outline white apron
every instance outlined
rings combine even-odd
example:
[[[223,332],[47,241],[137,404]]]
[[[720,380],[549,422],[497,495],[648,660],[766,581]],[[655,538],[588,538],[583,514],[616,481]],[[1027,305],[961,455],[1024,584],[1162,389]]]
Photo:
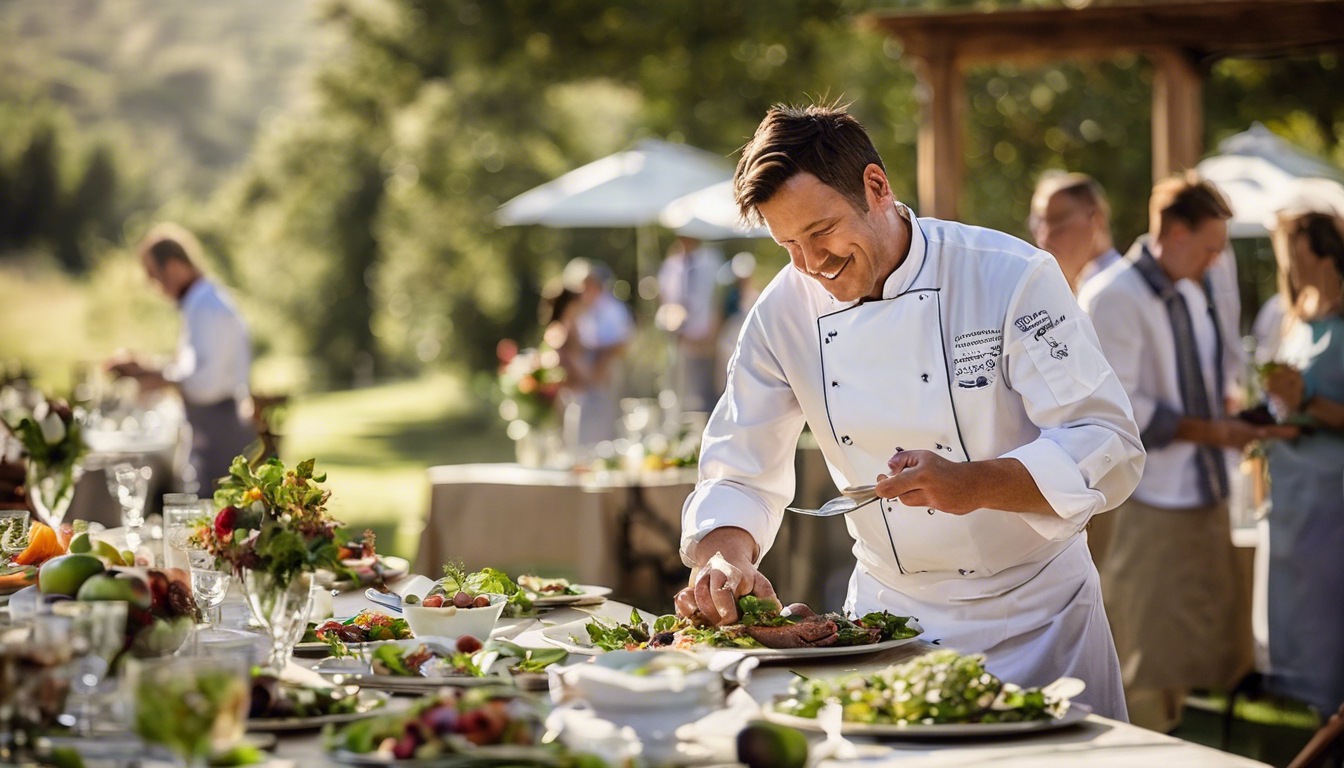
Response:
[[[1005,511],[981,510],[962,516],[881,500],[846,516],[858,563],[851,579],[845,610],[857,615],[883,609],[917,618],[925,629],[927,639],[965,653],[986,653],[988,669],[1004,679],[1024,686],[1042,686],[1064,675],[1082,678],[1089,687],[1078,699],[1105,717],[1127,719],[1118,663],[1102,604],[1098,578],[1082,535],[1058,544],[1058,551],[1043,561],[997,568],[992,546],[1004,537],[1036,535]],[[915,288],[890,299],[861,303],[818,319],[827,418],[838,450],[825,452],[838,486],[866,484],[888,471],[886,462],[897,451],[928,450],[956,463],[968,461],[953,401],[943,329],[942,295],[938,287]]]

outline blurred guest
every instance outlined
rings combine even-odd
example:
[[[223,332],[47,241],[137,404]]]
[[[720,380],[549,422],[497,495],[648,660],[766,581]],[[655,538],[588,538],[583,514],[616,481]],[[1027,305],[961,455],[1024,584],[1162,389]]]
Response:
[[[1344,221],[1322,214],[1311,213],[1282,217],[1274,233],[1274,248],[1279,267],[1280,296],[1288,320],[1278,358],[1283,363],[1272,367],[1265,378],[1272,409],[1283,418],[1294,416],[1313,428],[1296,440],[1272,443],[1269,448],[1271,511],[1269,518],[1268,624],[1271,686],[1282,693],[1307,702],[1327,717],[1344,703],[1344,528],[1344,316]]]
[[[591,368],[577,330],[579,317],[586,311],[583,292],[571,290],[565,286],[563,280],[556,280],[543,287],[542,301],[539,307],[539,320],[544,329],[543,342],[559,355],[559,365],[566,371],[564,389],[571,393],[583,390],[591,381]]]
[[[250,419],[240,414],[240,406],[248,401],[251,358],[251,345],[245,322],[223,290],[199,270],[201,247],[191,232],[170,223],[154,227],[137,248],[148,276],[178,307],[183,318],[175,358],[164,369],[156,369],[131,358],[108,361],[107,369],[116,376],[134,378],[145,389],[173,387],[180,393],[191,434],[189,461],[193,476],[185,479],[208,492],[214,480],[226,476],[233,458],[244,453],[258,437]]]
[[[581,294],[581,312],[575,320],[577,339],[587,360],[589,375],[588,386],[575,392],[578,423],[573,428],[577,445],[588,446],[617,437],[617,426],[621,416],[620,403],[622,376],[621,363],[634,331],[633,317],[627,305],[610,292],[611,270],[601,262],[576,257],[566,266],[562,278],[568,291]]]
[[[1252,326],[1252,334],[1256,340],[1255,361],[1259,365],[1272,361],[1276,358],[1283,334],[1283,328],[1286,321],[1286,309],[1282,294],[1275,293],[1261,305]]]
[[[750,252],[740,252],[721,269],[719,282],[728,286],[723,299],[723,322],[718,335],[715,386],[718,392],[725,391],[727,380],[727,367],[734,351],[745,319],[761,293],[752,283],[756,265],[755,257]]]
[[[1055,173],[1044,176],[1038,184],[1032,198],[1029,225],[1037,245],[1054,256],[1075,294],[1086,281],[1122,257],[1113,245],[1109,220],[1110,210],[1106,195],[1099,183],[1089,176],[1079,173]]]
[[[1086,282],[1078,302],[1090,314],[1104,352],[1128,394],[1149,460],[1133,496],[1115,511],[1111,542],[1101,564],[1102,593],[1120,661],[1131,723],[1166,732],[1178,725],[1185,697],[1191,688],[1229,688],[1250,668],[1252,639],[1231,538],[1227,501],[1229,488],[1225,448],[1241,449],[1254,440],[1293,435],[1294,429],[1276,426],[1261,427],[1226,416],[1221,313],[1207,270],[1225,249],[1230,209],[1219,191],[1192,173],[1158,182],[1150,199],[1150,235],[1138,239],[1125,258]]]
[[[722,252],[693,238],[679,237],[669,251],[659,271],[658,279],[660,304],[656,317],[658,326],[675,335],[676,349],[674,362],[675,382],[679,403],[683,411],[709,411],[719,397],[715,387],[716,345],[720,316],[714,301],[717,283],[717,274],[724,260]]]

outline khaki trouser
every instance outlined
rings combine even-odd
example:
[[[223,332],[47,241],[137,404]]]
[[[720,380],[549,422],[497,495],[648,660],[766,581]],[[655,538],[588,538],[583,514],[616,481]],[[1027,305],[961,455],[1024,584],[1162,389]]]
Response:
[[[1131,500],[1101,517],[1111,517],[1111,531],[1100,566],[1103,599],[1119,657],[1131,722],[1165,732],[1177,724],[1186,691],[1197,688],[1231,688],[1252,666],[1252,647],[1249,611],[1243,598],[1245,574],[1239,569],[1230,535],[1230,525],[1226,503],[1187,509],[1162,509]]]

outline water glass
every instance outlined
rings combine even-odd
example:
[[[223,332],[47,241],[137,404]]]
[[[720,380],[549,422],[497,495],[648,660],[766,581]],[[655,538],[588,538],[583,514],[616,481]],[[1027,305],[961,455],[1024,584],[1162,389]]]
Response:
[[[128,533],[135,532],[144,525],[144,513],[152,470],[150,466],[139,461],[133,460],[113,464],[105,470],[109,493],[119,502],[121,510],[121,524],[128,529]]]
[[[64,601],[53,604],[53,613],[71,620],[72,646],[75,657],[71,678],[71,691],[75,697],[74,712],[62,717],[62,722],[73,726],[78,733],[89,733],[93,715],[99,708],[99,686],[109,671],[111,662],[124,646],[129,604],[121,601]]]
[[[129,727],[148,743],[165,747],[181,758],[189,768],[204,768],[211,754],[221,753],[235,746],[243,738],[250,701],[249,667],[243,657],[215,656],[201,657],[180,656],[144,661],[128,659],[122,699],[129,704]]]
[[[195,494],[165,494],[163,514],[164,540],[164,567],[179,567],[185,569],[190,567],[187,551],[190,538],[202,516],[200,500]]]
[[[23,551],[27,547],[31,520],[27,510],[0,510],[0,554],[13,555]]]

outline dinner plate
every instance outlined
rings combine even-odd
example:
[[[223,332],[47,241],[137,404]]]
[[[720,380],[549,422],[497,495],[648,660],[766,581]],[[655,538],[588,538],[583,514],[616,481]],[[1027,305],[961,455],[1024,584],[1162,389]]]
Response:
[[[928,739],[951,738],[955,739],[1007,736],[1053,730],[1071,727],[1083,722],[1091,713],[1091,708],[1084,704],[1072,703],[1062,717],[1043,720],[1033,720],[1017,722],[991,723],[915,724],[875,724],[843,722],[841,730],[843,736],[867,736],[871,737]],[[763,707],[762,712],[764,719],[778,724],[809,731],[824,732],[817,719],[777,712],[771,707]]]
[[[406,576],[410,569],[410,562],[404,558],[387,555],[377,555],[387,572],[385,578],[385,582],[393,582]],[[328,571],[319,571],[317,578],[319,585],[342,591],[348,591],[369,586],[367,583],[361,583],[356,580],[349,579],[337,580],[334,574]]]
[[[300,642],[294,646],[294,653],[303,656],[324,656],[330,653],[330,647],[324,642],[314,641],[312,642]],[[392,640],[380,640],[357,643],[346,643],[346,648],[353,653],[370,650],[388,642],[396,642]]]
[[[391,766],[398,768],[468,768],[472,766],[518,765],[549,766],[558,764],[552,752],[535,747],[507,745],[475,747],[468,753],[439,755],[432,758],[399,760],[381,753],[356,753],[341,749],[332,750],[327,754],[335,761],[349,765],[378,767]]]
[[[510,682],[508,678],[493,674],[480,677],[461,675],[432,677],[364,674],[334,673],[340,675],[342,684],[354,684],[362,688],[397,693],[423,694],[447,687],[476,687],[494,685],[506,685]],[[325,675],[333,673],[321,672]]]
[[[894,639],[872,644],[852,646],[837,646],[785,649],[757,648],[723,648],[712,646],[697,646],[696,650],[710,650],[736,653],[757,658],[764,662],[789,659],[819,659],[875,653],[918,641],[918,637]],[[597,655],[604,652],[588,643],[586,626],[592,619],[583,619],[543,629],[541,634],[544,640],[575,654],[586,655]]]
[[[294,731],[315,730],[329,724],[342,724],[352,722],[381,714],[389,697],[385,692],[369,690],[361,690],[358,694],[360,700],[359,711],[348,713],[289,718],[249,718],[246,724],[247,730],[273,733]]]
[[[556,607],[593,602],[600,602],[599,598],[603,599],[614,591],[610,588],[601,586],[574,584],[573,588],[582,591],[577,595],[549,595],[532,598],[533,605],[537,607]]]

